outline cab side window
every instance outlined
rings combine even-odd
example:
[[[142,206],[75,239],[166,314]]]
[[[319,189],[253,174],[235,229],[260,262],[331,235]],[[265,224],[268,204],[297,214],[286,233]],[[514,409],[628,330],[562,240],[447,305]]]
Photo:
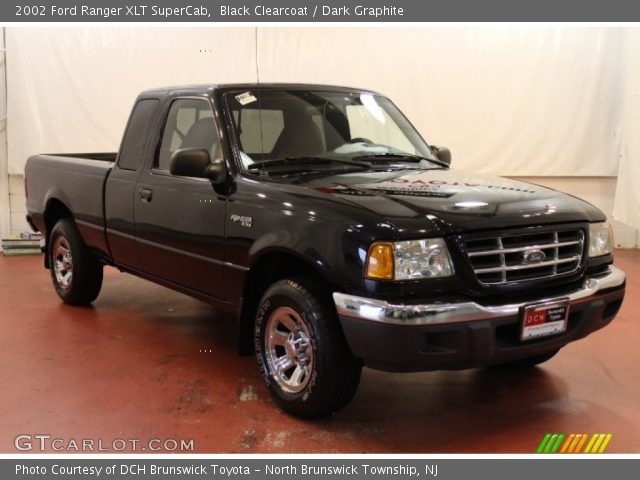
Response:
[[[212,110],[209,103],[203,99],[177,99],[172,104],[168,113],[157,158],[154,166],[158,169],[168,171],[171,155],[177,150],[183,148],[202,148],[208,150],[212,162],[215,158],[218,142]]]

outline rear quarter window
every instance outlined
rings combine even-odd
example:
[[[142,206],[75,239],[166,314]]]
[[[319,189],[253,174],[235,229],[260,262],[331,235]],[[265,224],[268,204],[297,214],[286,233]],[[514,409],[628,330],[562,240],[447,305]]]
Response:
[[[123,169],[136,171],[140,169],[143,161],[144,148],[147,140],[149,128],[157,107],[159,103],[159,99],[145,99],[137,102],[130,117],[123,141],[118,162],[119,168]]]

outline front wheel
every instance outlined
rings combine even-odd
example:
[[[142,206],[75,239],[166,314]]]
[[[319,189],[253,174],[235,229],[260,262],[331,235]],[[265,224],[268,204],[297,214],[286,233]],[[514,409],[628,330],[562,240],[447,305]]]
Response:
[[[75,224],[71,219],[65,218],[58,221],[52,229],[49,240],[49,260],[52,282],[57,293],[64,303],[72,305],[87,305],[97,298],[101,288],[103,279],[103,268],[98,260],[85,245]]]
[[[357,390],[361,372],[361,363],[352,356],[327,295],[320,290],[312,287],[312,282],[305,279],[287,279],[276,282],[267,289],[260,302],[255,322],[255,339],[256,354],[261,373],[273,398],[282,409],[299,417],[312,418],[330,414],[346,406]]]

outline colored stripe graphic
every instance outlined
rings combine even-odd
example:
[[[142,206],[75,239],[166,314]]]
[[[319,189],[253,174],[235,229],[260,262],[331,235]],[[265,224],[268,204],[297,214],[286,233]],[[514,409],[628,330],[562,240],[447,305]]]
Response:
[[[571,443],[574,442],[575,438],[576,438],[576,434],[570,434],[567,438],[567,439],[563,445],[561,451],[560,449],[560,453],[566,453]]]
[[[605,434],[599,434],[597,439],[594,445],[593,445],[591,453],[597,453],[603,441],[606,436]]]
[[[600,434],[593,434],[591,438],[587,444],[586,449],[585,447],[584,453],[590,453],[593,446],[599,435]]]
[[[564,433],[560,433],[555,443],[552,448],[551,447],[550,453],[556,453],[561,444],[563,439],[565,438],[565,434]]]
[[[551,437],[547,443],[544,450],[544,453],[550,453],[550,451],[556,440],[559,434],[555,433],[551,435]]]
[[[574,439],[568,449],[568,453],[574,453],[578,445],[583,439],[584,435],[580,434],[575,434]]]
[[[579,453],[586,442],[588,438],[588,434],[582,434],[582,437],[580,441],[577,445],[575,451],[577,453]]]
[[[568,435],[564,433],[546,433],[538,446],[536,452],[548,454],[559,453],[567,454],[576,453],[590,453],[595,454],[600,453],[604,453],[608,445],[612,438],[612,434],[596,433],[591,435],[587,434],[577,434],[573,433]],[[586,445],[583,451],[584,444]]]
[[[549,434],[548,432],[543,438],[537,449],[537,453],[542,453],[546,444],[551,436],[550,432]]]
[[[598,452],[599,453],[603,453],[608,445],[612,437],[612,434],[607,434]]]

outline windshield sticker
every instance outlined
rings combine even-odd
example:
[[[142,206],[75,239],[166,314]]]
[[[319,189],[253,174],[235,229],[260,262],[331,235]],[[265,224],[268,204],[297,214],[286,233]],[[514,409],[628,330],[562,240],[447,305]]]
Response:
[[[235,96],[236,100],[243,106],[254,102],[258,100],[257,99],[251,92],[246,92]]]

